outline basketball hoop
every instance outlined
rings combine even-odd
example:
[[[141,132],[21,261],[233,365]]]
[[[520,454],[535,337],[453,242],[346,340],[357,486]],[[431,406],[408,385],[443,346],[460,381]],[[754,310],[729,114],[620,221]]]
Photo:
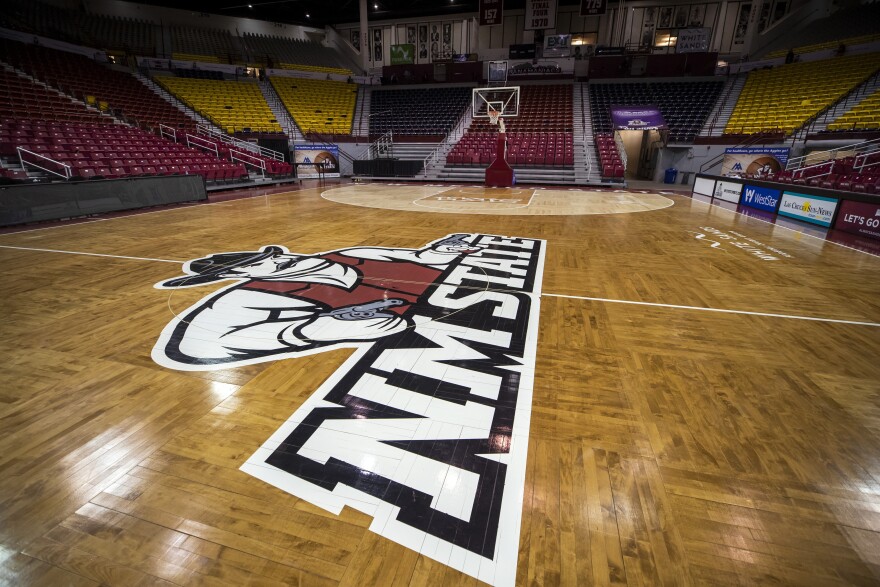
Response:
[[[490,107],[487,110],[488,122],[492,125],[498,125],[501,133],[505,133],[505,129],[503,120],[501,117],[501,111]]]

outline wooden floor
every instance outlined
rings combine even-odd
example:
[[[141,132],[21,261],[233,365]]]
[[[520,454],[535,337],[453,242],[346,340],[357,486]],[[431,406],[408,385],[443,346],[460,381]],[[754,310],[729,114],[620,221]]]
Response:
[[[181,262],[224,251],[253,251],[273,243],[303,254],[362,246],[417,248],[452,233],[480,233],[545,239],[547,245],[515,584],[520,585],[878,585],[880,572],[880,258],[676,195],[662,196],[672,202],[617,214],[583,212],[584,201],[601,195],[573,193],[575,213],[506,214],[504,196],[498,213],[443,209],[450,202],[406,211],[351,205],[320,196],[329,186],[0,235],[2,322],[0,381],[0,583],[7,585],[481,585],[477,579],[369,530],[372,517],[348,507],[334,514],[243,472],[239,468],[353,352],[343,349],[226,369],[185,371],[159,366],[150,352],[169,320],[220,285],[161,291],[152,285],[181,275]],[[355,186],[373,195],[381,201],[383,186]],[[413,186],[412,202],[424,197],[424,187]]]

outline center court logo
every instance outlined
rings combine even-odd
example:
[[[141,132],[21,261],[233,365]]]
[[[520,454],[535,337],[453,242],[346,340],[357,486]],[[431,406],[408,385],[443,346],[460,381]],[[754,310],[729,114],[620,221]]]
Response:
[[[179,314],[163,331],[153,351],[154,360],[165,367],[186,370],[220,369],[317,353],[330,348],[355,347],[357,352],[317,389],[241,468],[268,483],[338,515],[346,505],[372,516],[371,531],[493,585],[513,585],[515,581],[545,242],[541,240],[480,234],[458,234],[439,239],[420,249],[354,248],[309,255],[294,254],[276,244],[258,250],[215,254],[185,263],[183,275],[156,284],[161,289],[199,286],[226,280],[235,281]]]

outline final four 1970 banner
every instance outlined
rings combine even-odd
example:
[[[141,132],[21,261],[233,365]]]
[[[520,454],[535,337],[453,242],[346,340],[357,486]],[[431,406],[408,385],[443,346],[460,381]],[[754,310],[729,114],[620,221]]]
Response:
[[[526,0],[525,17],[525,25],[524,30],[552,29],[556,27],[556,22],[557,4],[556,0]]]

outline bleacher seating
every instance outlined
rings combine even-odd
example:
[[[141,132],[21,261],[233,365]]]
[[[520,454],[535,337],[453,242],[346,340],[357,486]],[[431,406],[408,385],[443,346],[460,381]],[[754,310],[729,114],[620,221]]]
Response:
[[[514,167],[533,166],[539,167],[556,166],[572,166],[574,162],[572,96],[572,85],[532,85],[521,87],[519,115],[505,119],[508,143],[508,162]],[[447,156],[447,164],[453,166],[486,165],[495,158],[497,151],[497,126],[492,125],[485,119],[475,118],[464,135]]]
[[[602,176],[608,178],[623,178],[625,173],[625,168],[621,159],[619,150],[612,133],[599,133],[595,135],[596,144]]]
[[[573,132],[573,108],[572,85],[521,85],[519,115],[513,118],[505,118],[507,132]],[[498,128],[489,124],[488,119],[475,119],[468,131],[479,132],[495,132]],[[481,110],[485,111],[485,105],[481,105]]]
[[[357,85],[339,81],[307,79],[303,78],[273,77],[269,79],[289,113],[303,132],[315,132],[327,134],[351,134],[352,122],[357,96]]]
[[[195,69],[186,69],[174,68],[174,76],[185,78],[202,79],[210,79],[222,81],[225,79],[222,72],[209,70]]]
[[[723,81],[703,81],[697,82],[627,83],[592,84],[589,87],[592,127],[596,133],[609,133],[614,131],[609,106],[616,105],[632,107],[652,105],[658,106],[668,126],[670,140],[676,142],[691,142],[700,131],[709,115],[723,88]]]
[[[186,61],[196,63],[214,63],[218,64],[222,63],[220,58],[215,55],[192,54],[188,53],[174,52],[172,55],[172,59],[178,61]]]
[[[245,32],[242,36],[243,43],[246,48],[252,62],[265,66],[303,70],[346,75],[351,73],[350,69],[344,64],[342,58],[334,48],[324,46],[318,42],[274,36],[253,34]]]
[[[172,58],[187,61],[196,61],[221,63],[244,63],[242,52],[237,39],[226,30],[189,27],[171,26]]]
[[[820,61],[791,63],[770,69],[763,69],[750,72],[733,112],[725,129],[725,134],[747,134],[776,130],[790,135],[809,120],[863,82],[880,67],[880,52],[858,55],[842,56]]]
[[[507,161],[513,167],[546,167],[561,166],[570,167],[574,164],[572,134],[561,132],[556,133],[525,132],[521,133],[507,133],[508,143]],[[497,154],[497,135],[489,132],[466,133],[447,156],[447,164],[451,166],[485,166],[493,161]]]
[[[874,130],[880,129],[880,90],[878,90],[854,106],[827,126],[828,131],[851,131]]]
[[[76,123],[27,119],[4,118],[0,126],[0,144],[5,156],[19,146],[46,156],[59,163],[68,165],[73,171],[74,178],[86,179],[131,177],[145,175],[199,174],[209,181],[228,181],[245,179],[248,175],[245,165],[223,160],[206,152],[164,139],[140,129],[119,125],[105,125],[98,123]],[[41,160],[41,165],[48,166],[46,162]]]
[[[83,104],[74,101],[15,73],[0,68],[0,120],[21,119],[35,119],[77,122],[91,122],[103,124],[112,124],[114,119],[86,109]]]
[[[344,75],[351,75],[352,71],[346,68],[311,65],[292,63],[288,63],[282,62],[280,65],[281,69],[305,71],[321,73]]]
[[[282,129],[265,100],[257,83],[249,81],[244,82],[211,80],[161,76],[154,80],[186,104],[229,134],[240,132],[267,133],[282,133]]]
[[[156,128],[161,123],[175,128],[194,129],[196,123],[177,108],[150,90],[130,74],[110,69],[82,55],[5,40],[0,42],[6,60],[16,67],[44,82],[59,88],[67,94],[97,104],[106,103],[108,110],[134,124]],[[49,114],[43,118],[53,117]]]
[[[83,45],[114,51],[123,51],[127,53],[145,56],[154,56],[158,26],[146,21],[88,13],[80,10],[72,10],[56,5],[51,5],[36,1],[6,3],[0,14],[0,26]]]
[[[264,170],[269,176],[289,176],[292,172],[293,168],[291,164],[260,154],[249,148],[227,143],[211,137],[200,134],[188,137],[192,146],[208,152],[213,152],[222,159],[237,162],[242,162],[256,170]]]
[[[374,89],[370,95],[370,112],[374,115],[370,117],[369,131],[371,135],[382,134],[391,131],[396,135],[445,135],[453,129],[467,107],[471,98],[471,87],[444,87],[436,88],[393,90],[387,89]]]
[[[845,47],[872,42],[880,39],[880,33],[872,33],[870,34],[860,35],[814,43],[809,44],[792,48],[792,52],[796,55],[800,55],[825,50],[837,50],[842,43]],[[787,56],[788,50],[784,49],[779,49],[769,53],[763,58],[768,59],[777,58]]]
[[[118,17],[105,16],[94,14],[83,14],[80,19],[85,37],[83,41],[90,45],[96,45],[100,48],[114,52],[122,50],[127,53],[142,56],[153,56],[155,52],[156,38],[159,27],[149,22]]]

